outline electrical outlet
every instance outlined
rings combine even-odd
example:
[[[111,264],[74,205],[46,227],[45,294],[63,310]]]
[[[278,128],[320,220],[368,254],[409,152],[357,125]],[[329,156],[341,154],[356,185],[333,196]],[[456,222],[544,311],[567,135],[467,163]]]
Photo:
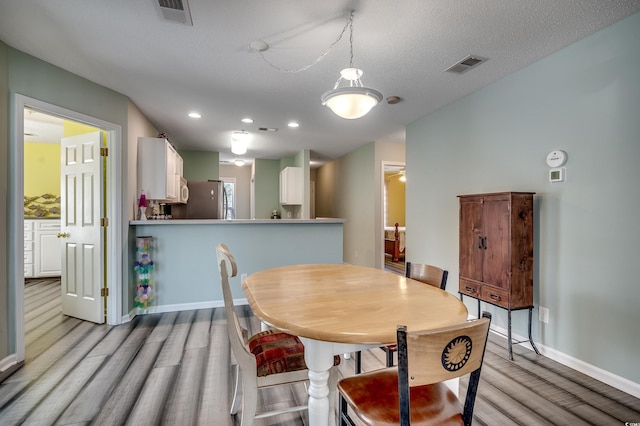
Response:
[[[540,321],[546,324],[549,323],[549,309],[544,307],[539,307],[539,321]]]
[[[244,282],[246,280],[247,276],[247,275],[248,274],[245,273],[241,274],[241,282]]]

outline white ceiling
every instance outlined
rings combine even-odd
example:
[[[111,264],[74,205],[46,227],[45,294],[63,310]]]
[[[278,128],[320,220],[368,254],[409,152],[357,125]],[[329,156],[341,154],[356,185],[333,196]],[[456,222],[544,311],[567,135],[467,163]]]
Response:
[[[313,158],[324,160],[335,159],[371,141],[404,142],[405,125],[532,63],[627,16],[640,11],[640,0],[396,0],[269,0],[189,0],[193,27],[165,20],[156,6],[158,0],[55,0],[1,0],[0,5],[0,38],[11,46],[128,96],[159,130],[166,133],[179,149],[220,151],[222,159],[230,159],[230,132],[242,129],[254,134],[246,157],[276,159],[310,148]],[[313,62],[328,49],[343,29],[349,10],[354,9],[354,66],[364,70],[363,83],[382,92],[384,97],[399,96],[403,101],[392,106],[384,102],[360,120],[343,120],[320,104],[320,95],[333,87],[341,69],[349,65],[349,33],[316,65],[300,73],[284,73],[269,66],[248,46],[254,40],[264,40],[271,46],[263,55],[280,69],[296,69]],[[460,76],[443,71],[469,54],[487,57],[489,61]],[[199,111],[204,118],[195,121],[186,116],[191,111]],[[279,128],[277,133],[258,132],[259,127]],[[297,130],[286,127],[290,119],[301,123]],[[239,121],[247,115],[256,121],[248,126]]]

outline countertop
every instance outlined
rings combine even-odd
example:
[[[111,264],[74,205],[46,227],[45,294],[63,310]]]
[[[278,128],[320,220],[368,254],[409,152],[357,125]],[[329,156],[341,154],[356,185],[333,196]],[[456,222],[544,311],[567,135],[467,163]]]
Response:
[[[234,220],[216,219],[176,219],[146,220],[134,220],[129,222],[130,225],[232,225],[255,224],[332,224],[343,223],[347,220],[339,218],[318,218],[316,219],[238,219]]]

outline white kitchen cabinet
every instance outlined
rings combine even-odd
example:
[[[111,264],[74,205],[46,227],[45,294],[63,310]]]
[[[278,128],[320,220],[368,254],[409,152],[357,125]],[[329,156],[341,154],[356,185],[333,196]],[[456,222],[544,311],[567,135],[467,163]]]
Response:
[[[24,274],[25,278],[36,277],[49,277],[61,275],[61,248],[60,241],[57,236],[60,231],[60,220],[54,219],[34,219],[34,220],[24,220]]]
[[[280,173],[280,204],[285,205],[301,205],[303,196],[302,185],[302,167],[285,167]]]
[[[29,278],[34,276],[34,252],[33,248],[34,244],[34,220],[24,220],[24,248],[23,252],[24,256],[24,277]]]
[[[180,178],[182,175],[182,159],[173,147],[166,139],[160,138],[138,138],[137,181],[138,179],[138,196],[143,190],[147,200],[157,200],[169,203],[177,202],[180,185]]]

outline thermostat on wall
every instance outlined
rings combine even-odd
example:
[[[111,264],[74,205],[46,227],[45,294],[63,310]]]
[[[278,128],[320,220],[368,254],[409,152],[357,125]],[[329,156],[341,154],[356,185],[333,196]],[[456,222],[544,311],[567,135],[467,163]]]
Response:
[[[566,168],[562,167],[563,168],[558,168],[550,169],[549,172],[549,181],[552,182],[565,182]]]
[[[566,163],[567,159],[567,155],[565,151],[559,150],[555,150],[550,152],[547,156],[546,161],[549,167],[554,167],[556,168],[562,166]]]

